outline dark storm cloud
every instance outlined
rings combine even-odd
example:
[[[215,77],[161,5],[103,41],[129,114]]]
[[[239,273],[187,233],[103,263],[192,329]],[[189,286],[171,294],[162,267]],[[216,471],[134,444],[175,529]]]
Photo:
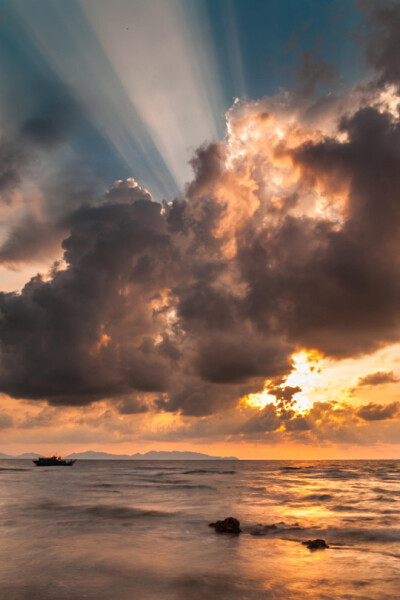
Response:
[[[253,377],[263,377],[267,368],[270,376],[275,377],[284,373],[283,368],[288,365],[285,349],[274,340],[269,341],[267,337],[259,336],[250,330],[243,328],[235,327],[232,332],[226,333],[219,332],[216,336],[211,331],[206,338],[200,344],[198,358],[196,364],[199,374],[206,380],[216,383],[238,383],[246,381]]]
[[[85,186],[69,193],[70,209],[64,212],[64,201],[48,212],[46,224],[20,224],[3,246],[3,260],[18,256],[18,252],[37,252],[41,237],[52,240],[51,224],[61,223],[68,232],[63,242],[65,270],[56,269],[49,278],[34,277],[19,294],[0,294],[0,332],[1,354],[0,390],[17,398],[46,399],[52,404],[84,405],[103,398],[114,399],[122,414],[141,412],[150,407],[200,418],[235,405],[240,397],[263,389],[268,378],[277,406],[269,405],[242,427],[242,435],[277,431],[282,427],[297,436],[314,428],[318,410],[332,429],[341,411],[321,404],[304,417],[295,413],[292,400],[301,388],[283,385],[292,368],[291,355],[300,348],[314,348],[336,359],[368,352],[400,339],[400,167],[400,125],[390,114],[364,104],[340,121],[341,138],[318,134],[285,146],[285,138],[270,152],[271,139],[262,137],[273,118],[262,108],[256,118],[260,133],[255,142],[245,135],[238,140],[234,162],[226,161],[224,144],[214,143],[200,148],[193,157],[194,178],[181,198],[160,205],[132,179],[117,182],[101,201],[89,192],[85,203]],[[268,162],[274,159],[289,162],[299,176],[296,189],[273,203],[267,189],[272,176]],[[56,104],[46,125],[39,114],[22,129],[37,144],[51,146],[63,135],[63,126],[53,128],[54,119],[65,119],[64,107]],[[346,204],[337,218],[317,211],[295,212],[304,196],[308,199],[317,190],[328,202],[340,192]],[[389,413],[391,409],[370,406],[348,413],[353,420]],[[237,126],[244,135],[251,123],[244,117]],[[320,63],[315,72],[320,80],[325,67]],[[310,74],[303,74],[308,86],[315,86]],[[350,437],[351,423],[339,435]],[[380,74],[384,68],[376,61]]]
[[[65,87],[52,85],[41,81],[41,92],[34,103],[30,110],[30,114],[22,124],[13,130],[8,131],[0,140],[0,193],[2,198],[9,199],[7,193],[16,187],[20,182],[27,167],[40,159],[40,151],[61,143],[67,141],[68,136],[77,124],[83,112],[68,92]],[[9,123],[4,123],[2,129],[7,128]]]
[[[197,149],[194,156],[190,162],[195,174],[195,178],[193,182],[188,185],[187,194],[189,198],[203,196],[207,195],[213,188],[215,183],[219,181],[224,170],[223,153],[220,143],[207,144]]]
[[[370,421],[377,421],[389,419],[393,419],[399,416],[400,412],[400,402],[395,402],[390,404],[385,405],[373,403],[370,403],[360,408],[357,413],[363,420]]]
[[[255,388],[240,386],[251,378],[261,385],[265,377],[282,376],[290,367],[288,346],[274,332],[260,334],[242,315],[240,305],[232,290],[223,292],[219,280],[230,268],[220,249],[221,243],[205,225],[214,221],[220,210],[205,210],[194,202],[190,210],[186,204],[183,216],[185,234],[172,234],[170,226],[175,205],[164,208],[149,199],[149,194],[132,181],[116,183],[103,205],[79,209],[70,217],[71,234],[63,243],[68,269],[56,272],[48,282],[37,276],[27,284],[20,294],[2,294],[0,298],[2,355],[1,389],[15,397],[46,399],[54,404],[86,404],[104,397],[120,397],[134,391],[161,393],[158,405],[165,410],[181,410],[184,414],[203,415],[236,401],[239,396]],[[217,306],[225,307],[229,318],[224,320]]]
[[[311,96],[316,92],[319,87],[331,87],[337,80],[338,75],[335,67],[326,61],[318,54],[308,51],[303,50],[301,53],[301,61],[297,76],[299,89],[299,93],[303,96]]]
[[[397,382],[399,379],[395,376],[393,372],[387,372],[377,371],[379,372],[372,373],[358,379],[357,385],[358,387],[365,386],[376,386],[388,384]]]
[[[53,254],[68,231],[68,216],[80,205],[93,203],[101,197],[100,190],[105,191],[87,165],[69,159],[56,168],[51,163],[51,153],[61,146],[71,142],[74,131],[84,117],[83,111],[66,87],[43,80],[30,101],[28,116],[21,124],[3,136],[0,141],[0,200],[10,205],[14,199],[15,215],[9,220],[13,223],[2,237],[0,248],[0,262],[8,264],[31,262]],[[16,111],[25,114],[27,108],[24,104],[25,97],[20,106],[16,104]],[[36,197],[32,203],[32,192]],[[34,181],[34,192],[31,188]]]
[[[367,16],[367,20],[364,35],[365,52],[368,63],[375,69],[378,75],[378,80],[380,84],[392,83],[396,85],[400,84],[400,47],[398,38],[400,26],[400,5],[398,0],[381,0],[378,2],[374,0],[361,0],[360,5],[364,10]]]
[[[303,390],[298,386],[282,386],[284,387],[269,388],[268,391],[269,394],[275,396],[277,400],[281,405],[282,407],[291,405],[293,401],[293,396]]]
[[[277,408],[273,404],[269,404],[257,414],[247,421],[240,429],[237,433],[248,435],[260,433],[271,432],[278,430],[281,426],[282,422],[277,413]]]
[[[236,231],[237,255],[227,256],[224,246],[232,232],[222,234],[217,230],[226,218],[228,207],[215,198],[213,192],[225,175],[221,167],[220,150],[213,146],[199,150],[194,163],[196,176],[188,190],[192,199],[163,206],[151,201],[150,195],[132,180],[117,182],[101,205],[78,209],[69,218],[71,234],[63,243],[67,270],[57,272],[49,282],[35,277],[19,295],[3,294],[0,299],[2,355],[1,390],[15,397],[44,398],[55,404],[85,404],[104,397],[121,397],[133,391],[160,393],[159,409],[181,410],[184,414],[202,416],[237,401],[240,384],[258,381],[260,389],[265,378],[280,378],[290,371],[290,356],[297,345],[315,347],[332,356],[348,356],[376,348],[382,343],[398,339],[400,292],[397,262],[387,256],[398,256],[400,215],[398,202],[400,143],[400,127],[374,109],[362,109],[341,125],[348,134],[346,143],[330,139],[304,145],[291,154],[310,186],[319,179],[329,189],[338,176],[350,187],[347,217],[340,229],[322,218],[285,216],[260,228],[258,214],[242,221]],[[275,389],[277,400],[288,405],[299,387]],[[305,430],[306,424],[299,421],[289,426]],[[265,416],[266,427],[273,427],[270,413]]]
[[[36,212],[29,207],[30,191],[26,193],[28,202],[20,217],[14,219],[16,223],[9,227],[0,244],[0,263],[9,265],[29,263],[54,256],[58,258],[61,253],[61,243],[70,229],[72,215],[79,206],[96,204],[101,196],[101,188],[91,173],[81,165],[75,164],[56,172],[41,183],[39,208]],[[21,209],[17,206],[16,211]]]
[[[21,180],[23,170],[28,161],[28,155],[19,142],[11,136],[4,136],[0,138],[0,202],[7,203],[11,203],[11,193],[19,184]]]
[[[159,205],[143,200],[131,205],[104,206],[97,209],[81,209],[75,216],[71,235],[64,244],[69,270],[58,272],[49,283],[38,277],[31,280],[20,294],[2,294],[0,302],[3,319],[0,326],[2,343],[2,363],[1,386],[15,397],[46,398],[56,403],[83,404],[102,397],[124,393],[132,387],[142,390],[163,388],[168,377],[167,363],[159,349],[147,340],[152,312],[140,305],[137,310],[128,304],[122,289],[129,281],[135,259],[139,253],[163,253],[166,238],[163,233]],[[124,330],[119,331],[117,342],[108,343],[107,333],[114,335],[113,327],[124,327],[128,322],[133,341],[123,344]],[[154,296],[151,284],[147,284],[147,295]]]
[[[308,418],[308,414],[304,415],[300,415],[294,411],[285,409],[281,406],[270,403],[266,406],[242,425],[237,432],[242,437],[256,438],[260,434],[270,434],[279,430],[291,433],[302,432],[307,432],[313,428],[313,420]]]
[[[101,205],[82,207],[68,216],[71,233],[63,243],[67,270],[57,272],[49,282],[37,277],[28,283],[20,295],[4,294],[0,297],[2,357],[1,390],[15,397],[45,398],[54,404],[85,404],[104,397],[120,398],[136,391],[159,394],[156,404],[161,410],[178,411],[194,416],[204,416],[236,402],[246,383],[262,390],[264,379],[282,379],[291,369],[290,356],[298,346],[316,348],[329,355],[343,357],[369,351],[398,338],[400,291],[398,272],[400,209],[398,204],[400,143],[400,127],[386,116],[369,107],[342,121],[342,128],[349,136],[345,143],[328,138],[300,146],[289,154],[303,172],[304,184],[311,188],[318,180],[330,191],[338,177],[349,189],[346,217],[341,226],[318,215],[313,217],[281,215],[276,221],[260,220],[259,212],[239,220],[235,231],[219,229],[229,216],[229,206],[213,195],[226,177],[216,145],[201,149],[195,158],[195,179],[188,189],[191,198],[162,206],[132,180],[117,182]],[[288,406],[299,388],[275,388],[277,400]],[[224,248],[235,235],[237,252],[231,256]],[[298,421],[289,427],[305,430],[308,424]]]
[[[337,189],[338,181],[349,188],[344,223],[339,228],[337,223],[319,218],[285,216],[278,225],[261,229],[254,223],[245,223],[238,255],[242,274],[249,288],[245,303],[248,315],[260,328],[267,327],[272,315],[287,332],[289,339],[302,346],[316,348],[332,356],[343,357],[374,350],[381,345],[398,339],[400,320],[399,246],[400,206],[398,200],[400,189],[400,125],[389,117],[372,108],[364,108],[342,122],[342,130],[348,134],[348,141],[342,142],[328,138],[316,143],[308,142],[290,154],[303,173],[303,180],[306,186],[323,185],[328,195]]]
[[[7,238],[0,248],[0,263],[8,263],[29,262],[40,257],[45,258],[62,242],[62,229],[59,223],[45,223],[40,221],[33,215],[28,215],[15,226],[9,233]]]
[[[163,398],[159,398],[156,404],[159,409],[168,412],[176,412],[180,411],[183,415],[195,417],[203,417],[212,414],[225,406],[232,404],[233,393],[237,398],[240,393],[239,389],[235,388],[234,392],[225,386],[218,387],[198,378],[191,378],[189,377],[176,386],[170,393]]]
[[[127,415],[136,414],[140,414],[146,412],[148,412],[149,408],[139,397],[135,396],[131,396],[127,398],[124,398],[121,402],[117,404],[117,409],[119,414]]]
[[[285,423],[285,428],[287,432],[303,432],[311,430],[313,426],[306,417],[300,415],[296,415]]]
[[[58,84],[47,82],[42,82],[40,88],[40,95],[31,109],[31,115],[21,124],[21,132],[22,136],[36,144],[45,148],[61,143],[67,140],[72,131],[79,123],[79,119],[83,117],[83,110],[74,99],[72,95],[66,87]]]

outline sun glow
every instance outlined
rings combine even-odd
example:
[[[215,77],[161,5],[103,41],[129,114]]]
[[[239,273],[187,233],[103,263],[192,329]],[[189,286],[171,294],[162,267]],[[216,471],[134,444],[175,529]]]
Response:
[[[269,394],[269,388],[271,384],[271,380],[267,380],[264,385],[264,389],[260,392],[250,394],[242,398],[241,401],[244,405],[257,408],[262,409],[269,404],[274,403],[276,399],[275,397]]]
[[[280,385],[275,386],[271,380],[266,380],[263,390],[261,392],[250,394],[242,399],[242,403],[247,406],[263,409],[269,404],[282,405],[282,396],[287,404],[291,408],[302,414],[312,408],[313,404],[311,397],[313,391],[317,386],[321,373],[320,363],[322,356],[315,350],[309,350],[303,349],[292,356],[293,370]],[[285,395],[285,391],[290,391],[291,387],[294,392],[289,401]],[[299,391],[294,391],[297,387]]]

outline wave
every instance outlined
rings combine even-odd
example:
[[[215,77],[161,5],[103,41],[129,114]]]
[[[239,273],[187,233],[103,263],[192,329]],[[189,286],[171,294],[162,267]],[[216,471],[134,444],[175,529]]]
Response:
[[[193,484],[187,483],[187,480],[169,480],[147,479],[140,480],[145,484],[155,484],[153,485],[129,484],[126,484],[120,487],[132,488],[131,487],[139,488],[143,488],[147,487],[151,489],[157,488],[160,489],[166,489],[170,491],[177,489],[187,489],[191,488],[196,489],[209,489],[216,490],[216,488],[212,486],[204,484]]]
[[[400,490],[395,490],[384,488],[379,487],[375,487],[371,489],[376,493],[381,494],[387,494],[393,496],[400,496]]]
[[[316,501],[323,502],[328,501],[333,499],[333,496],[329,494],[311,494],[302,498],[301,501]]]
[[[120,505],[107,504],[85,505],[68,505],[55,502],[43,502],[35,505],[33,508],[49,512],[56,512],[69,515],[73,514],[80,515],[87,515],[94,517],[105,519],[113,519],[124,520],[141,518],[146,517],[168,517],[177,513],[167,512],[151,509],[146,509]]]
[[[280,523],[267,525],[259,524],[255,526],[249,528],[248,531],[252,536],[263,537],[272,535],[274,536],[289,533],[303,531],[303,528],[300,527],[298,523],[287,525],[281,521]]]
[[[96,506],[83,507],[81,510],[87,514],[100,518],[111,519],[134,519],[144,517],[161,517],[170,516],[171,513],[149,509],[141,509],[124,506],[110,505],[94,505]]]
[[[188,483],[189,479],[167,479],[148,477],[150,478],[135,478],[134,481],[138,483],[124,483],[119,485],[119,487],[129,488],[134,486],[135,487],[142,487],[140,483],[141,482],[144,484],[154,484],[156,485],[146,486],[147,487],[154,487],[158,486],[166,489],[175,488],[189,485],[192,487],[209,487],[202,484],[197,485]]]
[[[393,503],[397,503],[398,501],[398,499],[396,498],[392,498],[382,495],[374,498],[374,501],[378,502]]]
[[[172,471],[177,473],[182,472],[182,468],[180,468],[177,466],[172,467],[168,466],[162,466],[158,464],[157,465],[149,466],[136,466],[132,468],[134,469],[128,472],[131,473],[137,471],[159,472],[159,473],[166,472],[168,472],[164,474],[167,474]]]
[[[391,543],[400,541],[400,529],[358,529],[347,529],[327,530],[327,535],[331,535],[334,539],[337,538],[347,541],[353,542],[355,541],[366,542]]]
[[[216,490],[216,488],[212,486],[204,484],[192,484],[188,483],[184,480],[176,481],[178,480],[166,480],[162,481],[156,480],[148,480],[143,483],[150,483],[155,485],[143,485],[137,484],[132,486],[128,485],[127,487],[147,487],[151,489],[161,489],[165,490],[172,491],[179,489],[203,489]]]
[[[357,506],[351,505],[336,505],[332,507],[331,506],[331,510],[337,512],[352,512],[356,511],[361,512],[369,512],[369,510],[365,508],[366,509],[363,509]]]
[[[295,471],[304,470],[301,467],[287,466],[281,468],[282,471]]]
[[[147,479],[145,480],[149,480],[148,477],[165,477],[171,475],[192,475],[215,474],[220,475],[227,474],[236,474],[237,470],[228,470],[206,469],[202,469],[180,470],[168,468],[169,469],[155,471],[151,469],[147,469],[147,473],[142,472],[138,475]],[[133,472],[126,473],[130,475],[134,475],[136,474]]]
[[[308,473],[308,477],[312,479],[344,479],[342,480],[351,479],[359,479],[361,476],[361,474],[349,471],[331,470],[323,470],[321,471],[314,471],[309,474]]]
[[[0,471],[7,471],[16,472],[29,471],[32,469],[25,468],[9,467],[0,467]]]
[[[110,483],[97,483],[95,484],[89,484],[89,486],[87,487],[94,488],[111,488],[115,487],[115,485]]]
[[[267,525],[260,524],[253,526],[243,527],[243,531],[255,537],[276,537],[293,541],[301,541],[305,539],[316,537],[325,539],[328,544],[333,544],[343,546],[349,545],[352,546],[356,543],[394,543],[400,541],[400,529],[386,528],[351,528],[329,527],[325,528],[316,526],[312,527],[302,527],[297,523],[290,525],[283,523]]]
[[[138,466],[134,467],[133,471],[147,471],[151,473],[157,473],[161,474],[165,472],[171,471],[178,474],[206,473],[236,473],[236,470],[214,469],[207,469],[201,468],[188,470],[187,468],[185,469],[180,468],[177,466],[161,466],[157,463],[156,469],[152,466]]]
[[[236,470],[214,470],[200,469],[196,469],[194,470],[182,471],[182,474],[236,474]]]
[[[204,489],[208,490],[217,491],[215,487],[207,485],[200,485],[202,484],[196,485],[186,484],[183,484],[179,485],[174,485],[171,490],[178,489]]]

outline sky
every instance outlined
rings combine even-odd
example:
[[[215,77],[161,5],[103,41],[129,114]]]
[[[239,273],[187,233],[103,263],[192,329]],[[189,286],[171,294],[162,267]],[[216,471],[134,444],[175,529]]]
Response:
[[[91,449],[122,454],[158,450],[191,450],[246,459],[309,458],[400,458],[400,118],[400,2],[396,0],[141,0],[0,0],[0,439],[0,452],[66,453]]]

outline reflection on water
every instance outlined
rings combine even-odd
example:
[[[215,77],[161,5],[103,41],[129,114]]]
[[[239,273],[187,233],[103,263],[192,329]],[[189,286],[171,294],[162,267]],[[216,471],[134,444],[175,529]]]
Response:
[[[80,461],[72,468],[37,468],[28,461],[4,461],[0,462],[0,597],[9,600],[218,600],[284,599],[289,600],[353,599],[374,600],[397,599],[400,570],[400,461],[244,461],[240,462],[216,461],[187,462],[177,461]],[[231,515],[240,519],[243,531],[240,536],[217,535],[207,523]],[[327,550],[311,552],[300,542],[323,537],[331,547]]]

